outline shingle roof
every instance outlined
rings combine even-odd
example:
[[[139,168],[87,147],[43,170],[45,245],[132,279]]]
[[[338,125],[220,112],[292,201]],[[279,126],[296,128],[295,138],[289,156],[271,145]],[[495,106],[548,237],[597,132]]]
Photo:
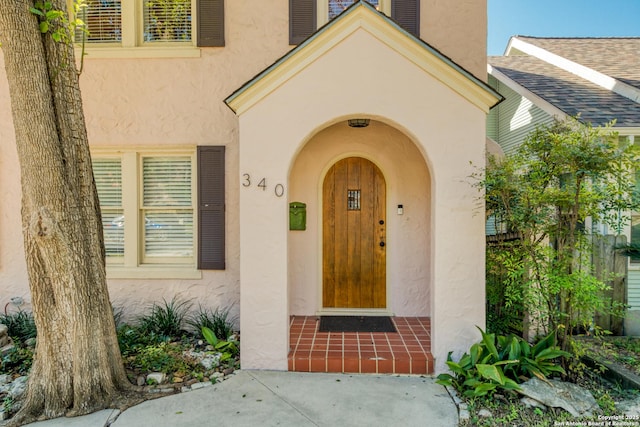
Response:
[[[624,38],[546,38],[523,36],[516,36],[521,40],[568,59],[572,61],[595,70],[640,89],[640,37]]]
[[[580,114],[583,120],[598,125],[617,119],[616,127],[640,127],[640,104],[630,99],[589,81],[560,67],[551,64],[535,56],[521,55],[512,52],[511,56],[501,57],[489,57],[488,63],[521,86],[569,115]],[[581,65],[590,68],[640,90],[640,37],[626,38],[546,38],[523,36],[515,36],[515,39],[540,48]]]

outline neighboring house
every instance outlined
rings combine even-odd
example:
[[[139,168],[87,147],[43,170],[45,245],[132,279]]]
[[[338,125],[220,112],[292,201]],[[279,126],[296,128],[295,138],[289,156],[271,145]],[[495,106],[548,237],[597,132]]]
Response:
[[[240,314],[243,369],[288,369],[290,316],[340,313],[430,317],[431,347],[438,371],[444,370],[447,351],[461,352],[479,338],[475,325],[484,326],[484,217],[477,214],[477,191],[467,181],[475,166],[484,164],[486,114],[502,98],[486,84],[486,1],[379,0],[378,9],[360,0],[329,23],[337,8],[354,2],[330,0],[173,0],[174,12],[153,8],[161,2],[92,0],[85,16],[90,35],[80,81],[105,231],[108,282],[112,301],[131,312],[176,295],[208,307],[235,305]],[[0,213],[0,304],[8,304],[12,296],[29,297],[20,223],[20,182],[6,81],[0,76],[0,193],[3,197]],[[306,229],[289,230],[289,202],[306,202]]]
[[[640,38],[545,38],[513,36],[503,57],[488,57],[489,84],[505,96],[505,101],[492,110],[488,118],[487,135],[499,144],[507,155],[512,152],[537,125],[551,123],[554,117],[562,118],[579,114],[581,121],[600,126],[616,118],[615,129],[621,137],[640,145]],[[640,336],[640,260],[630,259],[627,276],[627,301],[630,307],[625,323],[626,334]],[[632,212],[631,221],[624,233],[631,242],[640,243],[640,212]],[[490,233],[494,227],[489,223],[487,228]],[[603,227],[600,231],[606,234],[610,232]]]

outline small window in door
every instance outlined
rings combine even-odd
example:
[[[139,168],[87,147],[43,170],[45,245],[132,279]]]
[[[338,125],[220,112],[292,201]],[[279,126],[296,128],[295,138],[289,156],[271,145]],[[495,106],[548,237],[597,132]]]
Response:
[[[360,210],[360,196],[361,190],[348,190],[347,209],[350,210]]]

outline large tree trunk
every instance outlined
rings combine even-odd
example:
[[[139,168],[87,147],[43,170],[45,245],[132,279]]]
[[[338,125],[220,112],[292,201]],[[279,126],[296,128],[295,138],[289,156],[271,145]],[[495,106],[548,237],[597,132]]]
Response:
[[[34,0],[0,0],[0,36],[10,91],[17,146],[21,169],[23,234],[34,316],[38,333],[36,350],[25,402],[15,419],[16,423],[65,415],[81,415],[113,405],[124,391],[131,388],[124,370],[115,333],[114,320],[106,283],[103,239],[99,205],[93,176],[73,48],[70,43],[56,43],[50,33],[40,34],[37,17],[30,10]],[[65,0],[53,1],[55,9],[66,11]]]

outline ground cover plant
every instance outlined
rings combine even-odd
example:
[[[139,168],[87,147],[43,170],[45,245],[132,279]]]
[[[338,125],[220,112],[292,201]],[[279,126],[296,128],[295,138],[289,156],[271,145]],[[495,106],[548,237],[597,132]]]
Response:
[[[208,309],[201,306],[194,310],[191,302],[175,299],[154,304],[146,311],[126,321],[120,308],[114,310],[118,341],[126,374],[131,383],[138,386],[149,386],[178,391],[199,382],[215,382],[239,368],[240,345],[239,334],[235,327],[235,320],[227,308]],[[29,374],[34,355],[36,332],[31,314],[23,310],[18,313],[0,316],[0,322],[7,323],[14,346],[0,361],[0,375],[7,374],[11,380]],[[16,407],[12,398],[0,391],[0,399],[11,414]],[[164,374],[163,384],[158,384],[155,376],[150,377],[151,372]],[[218,336],[204,324],[214,326],[222,336]]]

